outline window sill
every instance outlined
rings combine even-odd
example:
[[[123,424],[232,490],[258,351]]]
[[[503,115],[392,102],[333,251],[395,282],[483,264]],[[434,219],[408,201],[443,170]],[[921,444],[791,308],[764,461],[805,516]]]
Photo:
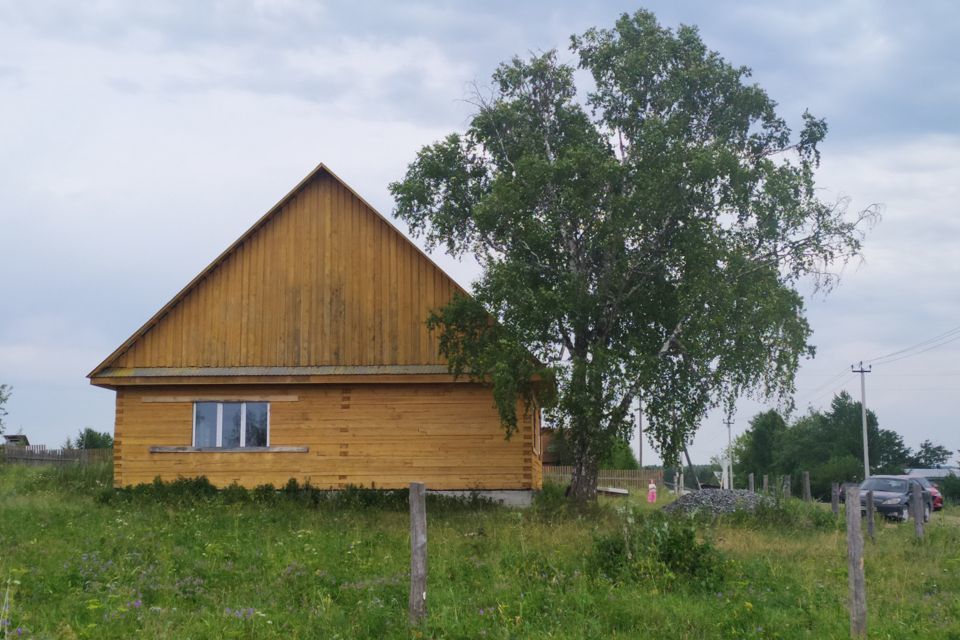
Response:
[[[261,453],[265,452],[270,453],[307,453],[310,447],[302,446],[279,446],[257,447],[202,447],[180,446],[152,446],[148,449],[150,453]]]

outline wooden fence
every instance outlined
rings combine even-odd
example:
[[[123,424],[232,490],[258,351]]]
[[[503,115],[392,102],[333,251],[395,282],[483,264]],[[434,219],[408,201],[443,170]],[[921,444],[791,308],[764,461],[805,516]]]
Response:
[[[61,464],[95,464],[112,462],[113,449],[46,449],[38,447],[29,447],[31,448],[5,446],[0,448],[0,462],[29,465]]]
[[[614,487],[627,489],[639,492],[645,492],[651,479],[655,481],[659,486],[663,486],[663,470],[614,470],[600,469],[597,484],[601,487]],[[563,466],[545,465],[543,468],[544,480],[564,484],[570,483],[573,472],[573,466]]]

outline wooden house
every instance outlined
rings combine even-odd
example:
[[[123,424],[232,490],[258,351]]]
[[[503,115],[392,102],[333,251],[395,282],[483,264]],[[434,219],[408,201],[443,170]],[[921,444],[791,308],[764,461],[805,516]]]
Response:
[[[284,485],[291,477],[324,489],[353,485],[383,488],[404,488],[412,481],[424,481],[429,489],[531,491],[542,483],[539,410],[524,413],[520,429],[509,441],[504,435],[489,387],[462,379],[454,380],[438,350],[438,339],[424,325],[429,312],[445,304],[461,288],[423,253],[324,165],[320,165],[88,375],[92,384],[116,390],[114,474],[116,486],[203,475],[216,485]]]

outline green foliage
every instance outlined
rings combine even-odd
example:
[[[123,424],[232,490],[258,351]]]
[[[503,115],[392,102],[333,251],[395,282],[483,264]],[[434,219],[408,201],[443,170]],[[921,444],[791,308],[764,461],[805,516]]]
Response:
[[[593,469],[632,431],[629,406],[642,391],[650,434],[668,463],[674,463],[707,410],[750,391],[768,397],[790,392],[799,360],[812,352],[798,281],[809,276],[821,287],[835,282],[829,266],[859,253],[862,241],[858,225],[868,214],[848,220],[843,205],[818,201],[813,180],[826,123],[805,113],[801,130],[795,137],[765,92],[749,80],[749,70],[733,66],[705,46],[695,28],[666,29],[647,11],[622,16],[611,30],[592,29],[570,41],[579,68],[593,76],[588,89],[575,86],[575,67],[559,61],[555,51],[503,63],[494,71],[490,96],[476,96],[478,108],[464,133],[455,133],[420,150],[403,179],[390,185],[398,216],[432,248],[439,245],[453,255],[474,254],[484,270],[469,299],[459,297],[430,317],[454,373],[491,382],[506,432],[516,428],[516,393],[528,399],[543,389],[530,381],[534,375],[556,382],[551,420],[568,431],[578,464]],[[590,488],[575,479],[575,495],[589,498]]]
[[[781,531],[795,530],[800,531],[815,529],[835,529],[840,525],[839,520],[819,503],[809,502],[794,498],[760,502],[754,510],[741,509],[720,518],[724,522],[737,526],[758,529],[771,529]]]
[[[33,488],[48,491],[60,491],[88,495],[95,495],[101,491],[105,490],[112,485],[113,467],[111,462],[91,464],[61,464],[41,467],[32,478]]]
[[[662,588],[671,588],[690,580],[701,589],[715,589],[724,578],[724,565],[722,557],[710,543],[699,541],[694,520],[682,517],[670,517],[660,512],[646,514],[628,511],[623,517],[621,530],[604,533],[596,537],[589,563],[594,570],[611,580],[630,582],[653,582]]]
[[[431,313],[427,323],[430,330],[440,330],[439,351],[448,360],[450,371],[457,377],[466,376],[491,383],[495,402],[509,438],[517,428],[516,406],[518,398],[526,398],[528,411],[535,395],[541,406],[552,404],[554,397],[553,370],[538,363],[505,326],[492,322],[489,314],[476,299],[456,293],[448,305]]]
[[[600,469],[639,469],[640,466],[629,443],[621,440],[616,440],[612,445],[607,456],[600,462]]]
[[[99,497],[100,503],[173,505],[182,504],[256,504],[268,505],[289,504],[307,508],[330,509],[374,509],[396,511],[407,511],[409,490],[387,490],[349,486],[339,490],[327,490],[315,488],[308,483],[301,484],[293,477],[280,489],[268,484],[259,485],[251,490],[234,483],[220,490],[204,476],[190,478],[183,477],[170,481],[163,481],[158,477],[152,482],[103,491]],[[427,506],[433,510],[484,509],[494,507],[495,502],[477,493],[471,493],[464,496],[451,496],[440,494],[427,494]]]
[[[4,432],[5,427],[3,419],[8,413],[5,407],[7,402],[8,402],[12,393],[12,387],[6,384],[0,384],[0,435]]]
[[[704,485],[718,485],[719,481],[716,473],[721,471],[721,465],[712,460],[710,464],[697,465],[693,465],[692,472],[690,466],[686,465],[674,467],[670,466],[663,467],[663,476],[667,481],[672,483],[674,478],[677,473],[683,473],[684,486],[695,490],[698,486],[698,482]]]
[[[758,414],[751,419],[749,428],[734,441],[733,454],[735,473],[735,479],[745,480],[748,473],[754,473],[756,478],[766,474],[771,475],[776,473],[777,469],[774,457],[780,439],[787,428],[786,422],[776,410],[769,410]]]
[[[771,411],[760,413],[751,420],[750,428],[738,438],[734,446],[735,466],[740,483],[745,484],[747,474],[753,472],[758,477],[765,473],[772,476],[789,475],[796,481],[804,470],[811,474],[811,489],[814,496],[829,499],[830,482],[858,482],[863,479],[862,436],[862,406],[844,391],[834,397],[828,411],[813,411],[788,425],[778,413]],[[916,466],[919,461],[928,462],[949,458],[949,451],[926,440],[917,454],[912,453],[899,434],[892,430],[880,428],[876,414],[868,409],[867,420],[871,474],[901,474],[906,467]]]
[[[639,464],[628,441],[616,439],[598,464],[601,469],[640,469]],[[548,450],[555,464],[564,465],[575,465],[575,452],[569,441],[567,432],[558,430],[553,432],[548,446]]]
[[[846,453],[840,455],[834,455],[821,464],[813,466],[809,469],[810,474],[811,492],[814,497],[825,500],[831,500],[831,486],[833,482],[861,482],[863,478],[863,460]]]
[[[411,631],[406,620],[409,561],[409,519],[405,511],[392,508],[306,508],[286,491],[269,490],[275,501],[225,500],[229,487],[208,498],[95,502],[100,488],[94,483],[78,490],[58,484],[54,468],[0,465],[0,575],[4,578],[10,638],[21,628],[25,638],[209,638],[306,639],[320,637],[370,639],[451,638],[624,638],[643,637],[779,639],[848,638],[846,538],[834,529],[743,525],[725,520],[694,524],[679,520],[653,547],[650,579],[636,580],[623,566],[623,546],[611,546],[604,562],[594,556],[598,539],[623,539],[624,501],[603,501],[584,510],[543,493],[558,509],[547,519],[535,509],[428,509],[429,613],[425,626]],[[928,526],[924,544],[913,544],[913,527],[879,524],[876,542],[866,545],[871,637],[907,640],[948,637],[960,631],[960,529],[950,506]],[[688,575],[703,571],[680,557],[706,538],[722,563],[714,587]],[[639,529],[660,522],[660,514],[644,515],[646,504],[632,505]],[[631,549],[645,547],[647,540],[631,540]],[[613,580],[597,564],[608,566]]]
[[[107,432],[99,432],[89,427],[80,430],[74,441],[68,438],[65,444],[65,448],[84,449],[105,449],[113,447],[113,437]]]
[[[935,482],[942,493],[945,499],[950,501],[953,505],[960,505],[960,477],[953,475],[949,475],[945,477],[937,479]]]
[[[925,469],[936,468],[945,464],[952,455],[952,451],[941,445],[936,445],[928,439],[922,442],[920,447],[917,452],[910,456],[906,466],[913,468],[921,468]]]

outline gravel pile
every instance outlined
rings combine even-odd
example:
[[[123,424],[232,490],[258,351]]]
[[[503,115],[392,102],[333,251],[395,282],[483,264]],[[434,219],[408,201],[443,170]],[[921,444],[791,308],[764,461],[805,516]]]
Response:
[[[704,489],[685,494],[674,502],[665,506],[664,511],[671,512],[679,510],[686,513],[704,511],[715,514],[723,514],[732,513],[738,510],[754,511],[761,503],[774,504],[774,499],[745,490]]]

